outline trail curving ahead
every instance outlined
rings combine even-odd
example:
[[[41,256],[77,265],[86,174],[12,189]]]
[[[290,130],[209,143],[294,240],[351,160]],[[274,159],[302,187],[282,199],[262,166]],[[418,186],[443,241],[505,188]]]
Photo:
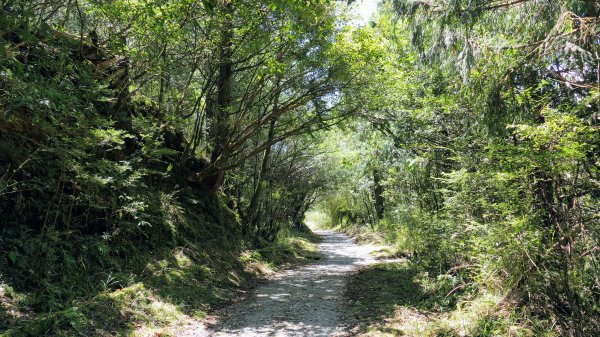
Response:
[[[349,274],[359,266],[376,262],[369,254],[375,249],[372,245],[358,246],[345,234],[329,231],[316,231],[324,239],[319,245],[324,258],[318,262],[296,269],[285,271],[276,275],[267,283],[258,287],[250,298],[230,309],[225,318],[210,335],[216,337],[241,336],[283,336],[346,336],[343,320],[344,303],[342,294]]]

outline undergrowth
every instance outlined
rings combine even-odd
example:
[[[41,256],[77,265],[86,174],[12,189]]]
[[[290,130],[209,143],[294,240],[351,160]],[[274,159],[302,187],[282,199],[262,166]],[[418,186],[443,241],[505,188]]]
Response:
[[[2,303],[2,328],[0,336],[38,336],[43,335],[66,336],[122,336],[126,335],[141,336],[169,333],[181,326],[204,319],[210,313],[233,300],[254,285],[256,279],[279,269],[320,259],[317,245],[319,237],[313,233],[292,230],[281,232],[273,244],[258,249],[234,250],[219,242],[189,240],[159,252],[150,252],[135,257],[137,262],[128,269],[96,274],[96,278],[86,277],[95,283],[88,285],[89,296],[74,296],[80,289],[68,287],[63,283],[53,285],[52,289],[62,292],[71,292],[70,297],[62,303],[54,303],[49,310],[40,310],[30,304],[38,301],[39,291],[17,291],[8,283],[0,284],[0,299]],[[82,273],[65,274],[64,282],[70,279],[75,286],[81,283]],[[52,291],[45,288],[44,293]]]
[[[384,259],[403,257],[400,262],[382,263],[362,268],[350,279],[345,294],[348,305],[349,319],[353,333],[362,336],[473,336],[481,337],[496,336],[555,336],[551,322],[544,321],[528,312],[526,308],[521,307],[511,294],[502,291],[500,287],[493,287],[496,281],[492,278],[486,279],[484,284],[472,278],[469,265],[445,266],[436,262],[435,258],[419,246],[419,234],[398,230],[383,221],[375,225],[358,224],[347,221],[334,222],[328,214],[314,210],[308,217],[320,227],[342,231],[363,242],[375,243],[383,247],[371,253],[377,258]]]
[[[346,296],[355,334],[361,336],[469,336],[480,337],[503,336],[554,336],[547,327],[523,324],[522,317],[514,312],[513,306],[505,297],[480,289],[473,285],[467,287],[458,275],[430,275],[426,270],[411,262],[383,263],[363,268],[350,279],[346,292]]]

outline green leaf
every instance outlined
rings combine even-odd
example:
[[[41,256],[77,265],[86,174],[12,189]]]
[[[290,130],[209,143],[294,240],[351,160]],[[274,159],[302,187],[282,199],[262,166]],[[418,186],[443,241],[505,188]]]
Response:
[[[213,0],[202,0],[202,2],[206,10],[211,14],[215,13],[214,12],[215,6],[215,1]]]
[[[9,259],[12,263],[16,265],[20,255],[18,252],[14,251],[10,251],[8,254]]]

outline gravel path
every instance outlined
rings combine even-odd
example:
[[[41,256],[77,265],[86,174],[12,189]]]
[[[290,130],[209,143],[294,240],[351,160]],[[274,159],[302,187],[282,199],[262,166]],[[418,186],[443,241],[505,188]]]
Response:
[[[253,296],[231,309],[224,320],[211,335],[215,337],[240,336],[275,336],[279,337],[294,336],[345,336],[342,319],[343,309],[342,293],[349,273],[361,265],[373,263],[374,259],[369,254],[375,247],[356,245],[347,235],[329,231],[317,231],[324,239],[319,245],[324,258],[318,262],[298,269],[290,270],[277,274],[267,283],[257,288]]]

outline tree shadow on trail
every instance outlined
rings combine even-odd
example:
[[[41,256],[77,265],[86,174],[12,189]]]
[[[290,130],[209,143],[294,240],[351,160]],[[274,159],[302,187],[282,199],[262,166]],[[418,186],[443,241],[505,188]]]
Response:
[[[222,321],[214,329],[217,336],[268,336],[293,335],[328,336],[339,335],[343,328],[340,324],[341,312],[339,294],[344,289],[345,281],[350,273],[359,265],[371,261],[366,252],[358,249],[349,238],[341,234],[327,233],[320,246],[323,259],[318,263],[311,264],[275,275],[271,281],[260,286],[243,302],[226,312]]]

